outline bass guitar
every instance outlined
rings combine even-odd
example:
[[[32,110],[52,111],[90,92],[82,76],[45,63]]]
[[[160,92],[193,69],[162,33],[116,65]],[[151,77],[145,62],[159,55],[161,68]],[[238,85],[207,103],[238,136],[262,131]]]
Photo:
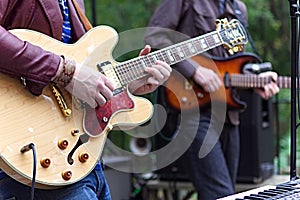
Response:
[[[198,55],[191,58],[198,64],[204,67],[214,70],[223,80],[223,88],[213,93],[209,93],[205,91],[193,81],[187,79],[174,70],[165,84],[166,90],[165,89],[166,99],[172,107],[178,110],[188,110],[207,105],[212,101],[216,101],[222,103],[226,103],[229,109],[237,109],[241,110],[246,108],[246,103],[239,99],[236,95],[236,89],[262,88],[273,81],[271,77],[261,77],[255,74],[248,73],[244,75],[244,67],[248,64],[253,64],[261,62],[260,58],[256,55],[252,53],[238,53],[227,58],[218,58],[206,55]],[[290,88],[291,84],[291,80],[290,77],[283,76],[279,76],[276,83],[281,88]]]
[[[112,57],[112,51],[118,40],[118,35],[114,29],[108,26],[99,26],[92,29],[88,32],[75,44],[64,44],[41,33],[29,30],[19,29],[9,31],[25,42],[29,42],[51,52],[71,58],[85,67],[89,67],[94,70],[98,70],[114,82],[115,89],[113,98],[104,105],[94,109],[79,101],[62,88],[52,85],[47,86],[39,97],[33,96],[22,87],[20,81],[0,73],[0,120],[1,128],[0,153],[0,168],[17,181],[30,185],[34,174],[32,169],[36,165],[36,187],[42,188],[63,186],[79,181],[91,172],[101,155],[108,132],[116,127],[133,127],[146,122],[153,116],[153,105],[147,99],[130,94],[127,87],[129,83],[146,75],[144,69],[151,66],[157,60],[162,60],[171,65],[220,45],[223,45],[231,51],[236,51],[242,48],[247,42],[246,32],[238,20],[229,21],[223,19],[217,21],[217,30],[209,33],[136,58],[120,63],[115,61]],[[35,145],[36,157],[27,151],[30,144]]]

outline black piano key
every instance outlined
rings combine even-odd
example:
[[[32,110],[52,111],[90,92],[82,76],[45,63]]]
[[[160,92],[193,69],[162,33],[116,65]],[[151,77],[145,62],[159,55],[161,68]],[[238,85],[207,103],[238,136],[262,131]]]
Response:
[[[277,189],[278,188],[274,189],[271,189],[269,190],[275,193],[281,194],[287,192],[287,190]]]
[[[261,192],[260,192],[257,194],[268,195],[270,197],[275,196],[279,193],[277,193],[270,191],[266,190]]]
[[[290,186],[279,185],[275,188],[277,189],[281,189],[289,191],[296,189]]]
[[[250,196],[259,197],[265,199],[271,197],[269,195],[259,194],[250,194]]]
[[[263,200],[266,198],[255,196],[250,196],[252,195],[248,196],[245,196],[244,199],[251,200]]]

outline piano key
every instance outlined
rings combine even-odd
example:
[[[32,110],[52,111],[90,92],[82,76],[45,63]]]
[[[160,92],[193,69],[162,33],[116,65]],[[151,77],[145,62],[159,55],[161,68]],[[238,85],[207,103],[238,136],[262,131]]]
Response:
[[[299,200],[300,198],[300,179],[295,180],[283,183],[276,186],[269,185],[258,188],[243,192],[239,193],[226,197],[221,198],[216,200],[269,200]]]
[[[264,186],[250,190],[243,192],[238,193],[236,194],[221,198],[217,199],[218,200],[242,200],[245,196],[249,196],[251,194],[257,194],[259,192],[264,191],[270,189],[274,189],[277,187],[272,185],[267,185],[265,186]]]

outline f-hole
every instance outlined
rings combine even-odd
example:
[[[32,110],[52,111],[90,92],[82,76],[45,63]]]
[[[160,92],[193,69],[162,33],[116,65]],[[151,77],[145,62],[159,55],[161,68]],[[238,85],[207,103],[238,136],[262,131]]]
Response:
[[[74,153],[77,148],[78,150],[78,147],[87,142],[88,142],[89,138],[90,137],[86,134],[82,134],[79,138],[79,139],[76,144],[73,148],[71,152],[69,154],[67,158],[69,164],[72,165],[74,163],[74,159],[72,158]]]

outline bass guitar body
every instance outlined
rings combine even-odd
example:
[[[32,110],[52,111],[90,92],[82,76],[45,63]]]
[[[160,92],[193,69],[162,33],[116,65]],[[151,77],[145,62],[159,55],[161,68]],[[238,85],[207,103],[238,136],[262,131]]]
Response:
[[[194,108],[199,107],[205,106],[214,101],[222,103],[226,103],[229,109],[244,109],[246,106],[245,102],[242,101],[235,95],[236,91],[230,84],[226,84],[227,80],[230,82],[230,76],[233,74],[242,74],[244,65],[248,63],[256,63],[261,62],[259,57],[254,54],[250,53],[238,53],[228,58],[224,59],[202,55],[198,55],[191,58],[197,63],[197,64],[207,68],[211,69],[217,73],[224,83],[222,88],[217,91],[213,93],[209,93],[203,90],[201,87],[191,80],[187,79],[179,73],[174,70],[172,74],[165,84],[166,88],[165,92],[168,103],[174,108],[178,110],[189,110]]]

